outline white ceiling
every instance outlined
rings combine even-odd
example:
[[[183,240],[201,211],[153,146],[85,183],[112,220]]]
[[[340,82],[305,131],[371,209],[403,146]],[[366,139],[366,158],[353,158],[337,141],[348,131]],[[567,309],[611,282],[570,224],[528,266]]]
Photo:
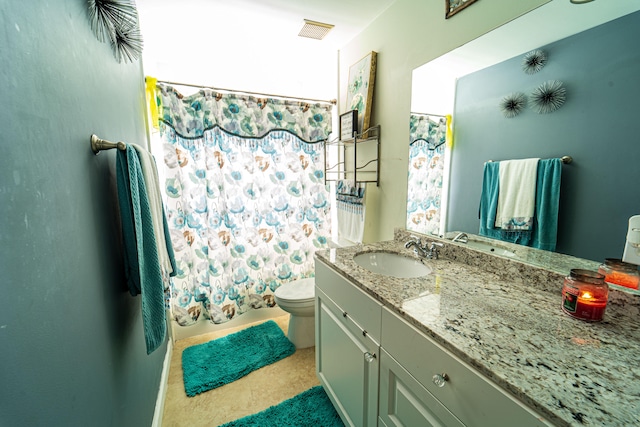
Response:
[[[336,25],[322,43],[338,48],[345,44],[371,23],[374,19],[390,6],[396,0],[180,0],[136,0],[137,8],[144,31],[159,27],[169,30],[174,26],[183,25],[189,26],[189,22],[203,23],[213,39],[222,37],[224,41],[233,42],[232,34],[239,29],[254,36],[253,41],[271,50],[278,44],[295,40],[306,19]],[[191,37],[188,31],[180,31],[172,35],[178,39],[188,43]],[[145,43],[154,44],[155,39],[148,39]]]
[[[337,72],[337,51],[365,28],[396,0],[136,0],[144,42],[143,61],[146,74],[166,80],[241,90],[318,98],[335,97]],[[336,25],[322,41],[298,36],[305,19]]]

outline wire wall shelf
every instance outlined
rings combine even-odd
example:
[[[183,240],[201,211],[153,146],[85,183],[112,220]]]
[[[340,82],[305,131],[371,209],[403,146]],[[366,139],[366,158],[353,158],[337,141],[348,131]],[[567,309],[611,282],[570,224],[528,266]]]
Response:
[[[351,180],[357,183],[374,183],[379,187],[380,167],[379,169],[380,147],[380,124],[369,128],[360,134],[354,134],[354,137],[346,140],[335,139],[325,143],[325,184],[332,181],[347,180]]]

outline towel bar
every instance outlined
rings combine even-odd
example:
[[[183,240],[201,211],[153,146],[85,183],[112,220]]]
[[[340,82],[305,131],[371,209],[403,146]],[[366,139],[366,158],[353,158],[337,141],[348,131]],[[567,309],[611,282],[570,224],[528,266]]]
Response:
[[[126,144],[123,142],[119,142],[115,143],[100,138],[93,133],[90,138],[91,148],[93,152],[97,155],[100,151],[105,150],[116,148],[122,151],[126,150]]]
[[[563,156],[560,158],[563,164],[568,164],[572,163],[573,159],[571,156]],[[488,160],[488,162],[493,162],[493,160]]]

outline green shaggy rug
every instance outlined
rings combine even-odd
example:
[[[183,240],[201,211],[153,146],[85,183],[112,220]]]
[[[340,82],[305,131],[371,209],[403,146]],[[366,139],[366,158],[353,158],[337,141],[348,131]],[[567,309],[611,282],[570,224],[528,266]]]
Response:
[[[289,341],[280,328],[273,320],[266,322],[217,339],[206,343],[186,348],[182,354],[182,361],[185,392],[190,397],[234,381],[257,369],[275,362],[289,356],[295,352],[295,346]]]
[[[220,427],[317,427],[343,427],[344,425],[325,392],[322,386],[316,386],[277,405],[260,412],[225,424]]]

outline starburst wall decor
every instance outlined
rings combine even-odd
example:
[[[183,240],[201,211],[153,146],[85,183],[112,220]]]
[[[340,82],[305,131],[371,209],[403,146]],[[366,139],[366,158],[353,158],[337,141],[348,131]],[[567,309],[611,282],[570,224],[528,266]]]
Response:
[[[532,107],[537,113],[544,114],[553,112],[560,108],[564,103],[566,99],[566,90],[563,86],[563,82],[556,80],[552,80],[543,83],[531,93],[531,97]]]
[[[139,27],[137,10],[135,5],[134,0],[88,0],[89,16],[92,29],[97,39],[101,42],[109,42],[111,46],[117,61],[133,62],[139,58],[142,52],[143,42]]]
[[[523,110],[526,105],[526,97],[523,93],[514,93],[504,97],[500,103],[500,108],[503,114],[507,118],[512,118],[518,115]]]
[[[522,66],[524,72],[528,74],[532,74],[536,73],[542,69],[546,64],[547,60],[547,56],[545,52],[541,50],[535,50],[526,54],[523,59]]]

